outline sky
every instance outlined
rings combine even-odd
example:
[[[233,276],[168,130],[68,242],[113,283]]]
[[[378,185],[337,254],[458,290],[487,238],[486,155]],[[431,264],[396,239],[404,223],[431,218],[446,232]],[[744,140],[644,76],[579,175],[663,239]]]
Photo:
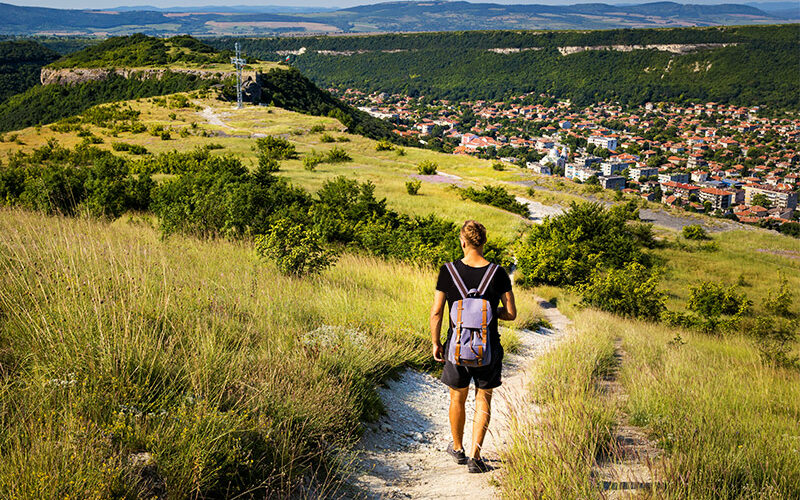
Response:
[[[119,6],[148,6],[156,5],[160,7],[222,5],[234,6],[249,5],[278,5],[298,7],[312,7],[341,8],[380,2],[385,0],[198,0],[68,0],[0,0],[0,2],[19,5],[69,9],[104,9]],[[528,0],[479,0],[488,3],[526,4],[570,5],[580,3],[625,3],[629,4],[638,3],[647,3],[655,0]],[[705,4],[738,3],[757,3],[752,0],[671,0],[680,3]]]

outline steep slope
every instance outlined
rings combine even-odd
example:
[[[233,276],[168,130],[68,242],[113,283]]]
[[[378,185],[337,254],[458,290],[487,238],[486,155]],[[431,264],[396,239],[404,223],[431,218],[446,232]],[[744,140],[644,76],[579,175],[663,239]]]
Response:
[[[59,58],[59,54],[37,43],[30,41],[6,41],[0,43],[0,102],[15,94],[22,92],[39,83],[39,75],[41,68]]]
[[[242,40],[243,48],[257,57],[273,60],[304,47],[307,51],[294,57],[294,64],[320,85],[451,99],[502,99],[507,95],[528,92],[548,92],[582,106],[602,99],[634,104],[662,100],[706,100],[743,105],[765,105],[796,109],[800,106],[800,60],[796,56],[800,33],[796,24],[784,26],[653,30],[621,30],[580,32],[516,32],[506,31],[376,35],[362,37],[268,38]],[[230,39],[211,39],[207,43],[219,47],[230,44]]]
[[[191,37],[179,36],[164,40],[138,34],[132,36],[111,38],[63,58],[42,69],[41,81],[46,84],[15,96],[0,106],[0,131],[14,130],[37,124],[49,123],[78,113],[96,104],[194,90],[220,84],[223,88],[222,96],[235,101],[235,82],[233,69],[227,62],[230,54],[225,51],[219,52]],[[375,138],[391,138],[393,134],[389,124],[345,104],[319,88],[295,69],[270,63],[253,62],[247,66],[248,101],[258,104],[265,103],[308,114],[331,116],[338,119],[352,132]]]

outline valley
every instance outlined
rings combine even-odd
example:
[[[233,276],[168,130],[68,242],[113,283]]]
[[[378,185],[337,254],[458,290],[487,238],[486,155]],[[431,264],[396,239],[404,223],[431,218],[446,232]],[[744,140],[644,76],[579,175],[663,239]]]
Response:
[[[791,100],[741,104],[725,102],[652,100],[651,106],[599,99],[583,106],[550,88],[483,99],[375,89],[385,68],[374,66],[375,82],[322,89],[302,72],[301,54],[287,63],[249,58],[254,91],[238,110],[226,53],[190,37],[158,39],[140,35],[105,40],[53,62],[37,61],[46,85],[14,81],[18,92],[0,104],[0,498],[220,498],[224,497],[315,498],[457,497],[468,487],[488,498],[605,498],[610,495],[681,498],[791,498],[799,495],[800,331],[800,240],[771,226],[746,225],[713,210],[689,210],[648,200],[640,189],[602,189],[599,181],[567,179],[566,167],[592,155],[603,166],[638,155],[628,169],[647,167],[651,148],[658,176],[684,173],[690,159],[707,161],[691,167],[725,179],[786,180],[797,171],[797,116]],[[442,369],[432,358],[428,317],[438,266],[461,257],[458,234],[464,219],[480,220],[489,232],[484,254],[512,273],[519,316],[500,327],[506,365],[486,449],[492,473],[468,475],[444,453],[449,437],[446,388],[436,380]],[[787,32],[771,26],[763,31],[737,28],[723,41],[698,41],[707,31],[615,33],[554,33],[554,46],[595,48],[566,56],[693,57],[716,51],[744,50],[741,37]],[[367,50],[362,44],[384,44],[373,55],[382,59],[449,33],[372,37],[306,39],[313,57],[357,58],[370,53],[328,56],[322,50]],[[661,44],[667,35],[677,43],[730,43],[680,55],[659,50],[598,50],[600,46]],[[505,54],[488,52],[512,32],[463,35],[491,58],[558,51],[550,48]],[[250,40],[246,50],[298,50],[299,40]],[[633,175],[638,186],[675,181]],[[497,141],[497,147],[466,148],[468,141]],[[735,138],[737,151],[717,142]],[[799,82],[771,75],[793,89]]]

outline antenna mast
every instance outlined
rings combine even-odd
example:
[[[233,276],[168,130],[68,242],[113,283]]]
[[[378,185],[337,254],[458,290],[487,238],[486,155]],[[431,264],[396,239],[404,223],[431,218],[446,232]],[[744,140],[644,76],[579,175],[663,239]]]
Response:
[[[235,66],[237,73],[236,72],[237,80],[236,88],[237,94],[237,109],[243,109],[242,84],[242,67],[246,64],[246,60],[241,58],[240,49],[240,45],[237,41],[235,44],[235,57],[231,58],[231,63]]]

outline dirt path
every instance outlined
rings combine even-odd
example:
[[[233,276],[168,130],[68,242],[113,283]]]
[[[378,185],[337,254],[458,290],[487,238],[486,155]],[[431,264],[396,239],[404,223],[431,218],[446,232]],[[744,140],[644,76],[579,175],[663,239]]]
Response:
[[[500,496],[494,479],[503,469],[498,457],[507,436],[507,419],[509,406],[522,396],[527,380],[525,367],[534,359],[564,337],[569,320],[551,304],[540,300],[544,315],[551,324],[553,329],[541,328],[537,331],[519,330],[522,347],[517,355],[507,354],[504,360],[503,385],[494,392],[492,420],[483,448],[484,459],[495,469],[487,474],[468,474],[465,466],[456,465],[444,451],[451,440],[448,417],[448,389],[437,379],[428,374],[408,370],[379,391],[387,412],[378,422],[369,425],[360,445],[360,463],[363,473],[354,480],[355,484],[366,498],[475,498],[486,499]],[[470,446],[472,412],[474,408],[474,396],[472,393],[467,403],[467,420],[464,443],[467,450]]]
[[[210,107],[205,107],[199,114],[205,119],[208,124],[219,126],[228,129],[232,129],[232,127],[225,123],[217,113]]]

